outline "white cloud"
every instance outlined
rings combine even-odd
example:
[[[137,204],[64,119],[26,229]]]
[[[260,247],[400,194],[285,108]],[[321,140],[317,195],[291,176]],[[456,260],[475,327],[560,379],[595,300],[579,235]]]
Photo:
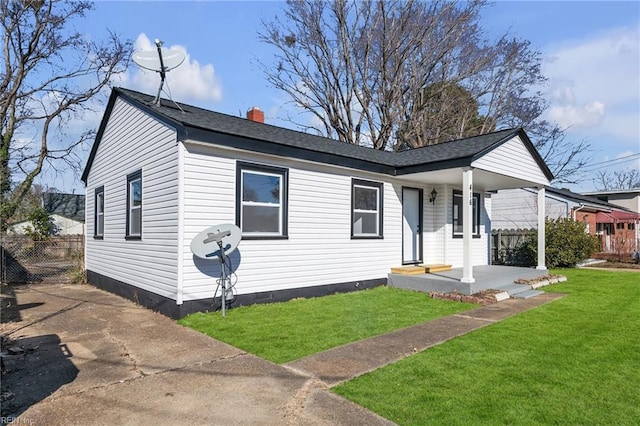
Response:
[[[596,126],[600,124],[605,114],[605,107],[603,103],[596,101],[584,105],[578,106],[569,104],[567,105],[558,105],[550,107],[548,113],[548,117],[555,122],[562,128],[568,128],[572,126],[587,128]]]
[[[194,100],[207,101],[219,101],[222,97],[222,88],[212,64],[201,65],[197,60],[191,58],[185,47],[178,45],[171,45],[168,49],[182,51],[186,57],[182,65],[170,71],[166,75],[164,91],[169,92],[177,100],[189,102]],[[160,78],[158,73],[140,68],[136,66],[131,75],[119,76],[120,83],[125,83],[129,87],[151,94],[156,94],[160,83]],[[137,38],[134,45],[134,51],[155,51],[157,46],[142,32]]]
[[[599,131],[639,136],[638,118],[640,99],[640,27],[616,29],[594,35],[588,39],[572,40],[548,49],[548,61],[544,64],[543,73],[551,80],[548,95],[550,106],[547,117],[562,126],[572,126],[576,130],[599,127]],[[620,113],[635,116],[635,120],[620,120],[613,117]],[[623,124],[625,129],[615,127]]]

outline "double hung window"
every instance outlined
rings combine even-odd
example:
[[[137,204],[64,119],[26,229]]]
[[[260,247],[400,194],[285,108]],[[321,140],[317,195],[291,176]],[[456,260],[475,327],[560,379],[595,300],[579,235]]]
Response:
[[[141,239],[142,235],[142,171],[140,170],[127,176],[127,203],[126,238],[129,239]]]
[[[236,213],[237,224],[242,230],[243,238],[287,238],[287,209],[288,169],[244,163],[238,163],[237,174]]]
[[[94,214],[94,236],[97,240],[103,238],[104,234],[104,185],[95,189],[95,193],[94,201],[95,199]]]
[[[352,179],[352,221],[351,234],[352,238],[383,238],[383,184],[378,182],[373,182],[356,179]]]
[[[452,214],[453,234],[453,238],[461,238],[463,235],[463,225],[464,227],[463,218],[463,195],[462,191],[454,190],[453,193]],[[473,193],[472,210],[472,233],[475,238],[480,236],[480,193]]]

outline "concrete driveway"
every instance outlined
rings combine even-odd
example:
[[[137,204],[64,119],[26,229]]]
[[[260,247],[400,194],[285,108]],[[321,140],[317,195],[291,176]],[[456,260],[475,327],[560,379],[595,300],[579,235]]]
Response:
[[[3,349],[11,349],[3,359],[2,392],[2,423],[41,425],[92,425],[115,424],[130,425],[185,424],[318,425],[391,424],[365,409],[329,392],[326,384],[287,367],[274,364],[177,324],[173,321],[119,297],[86,285],[60,284],[40,284],[24,286],[3,286],[3,316],[2,333],[11,339]]]

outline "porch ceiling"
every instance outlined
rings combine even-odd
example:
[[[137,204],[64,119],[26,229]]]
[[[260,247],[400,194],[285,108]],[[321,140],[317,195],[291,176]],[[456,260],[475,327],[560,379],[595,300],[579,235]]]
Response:
[[[479,190],[488,191],[523,188],[536,186],[536,183],[522,179],[515,178],[479,169],[474,169],[473,178],[474,188]],[[453,168],[434,171],[429,171],[403,175],[402,178],[421,183],[428,184],[448,184],[462,186],[462,168]]]

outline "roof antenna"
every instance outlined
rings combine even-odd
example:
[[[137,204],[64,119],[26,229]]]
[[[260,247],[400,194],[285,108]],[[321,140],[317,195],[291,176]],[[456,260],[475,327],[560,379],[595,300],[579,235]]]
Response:
[[[185,59],[185,55],[182,51],[174,49],[162,49],[163,42],[156,38],[155,43],[157,49],[157,53],[154,51],[138,51],[133,53],[132,58],[135,63],[142,68],[153,71],[158,72],[160,75],[161,80],[154,103],[160,106],[160,97],[166,76],[166,72],[167,72],[181,65]]]

